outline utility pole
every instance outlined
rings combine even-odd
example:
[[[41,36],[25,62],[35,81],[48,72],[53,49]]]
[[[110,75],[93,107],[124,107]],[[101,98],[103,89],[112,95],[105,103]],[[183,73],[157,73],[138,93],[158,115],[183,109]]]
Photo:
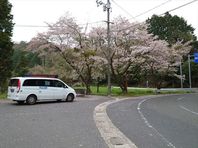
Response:
[[[183,88],[183,79],[182,66],[182,60],[180,60],[180,76],[181,84],[181,88]]]
[[[106,11],[107,13],[107,45],[108,43],[107,48],[108,51],[107,52],[108,68],[107,74],[108,76],[108,96],[111,96],[111,56],[110,41],[110,13],[111,5],[110,0],[107,0],[107,3],[106,4],[99,0],[96,0],[97,6],[100,7],[98,6],[103,5],[103,11]]]
[[[188,61],[189,75],[189,88],[192,88],[191,79],[191,64],[190,61],[191,63],[190,58],[191,57],[189,53],[188,57]]]

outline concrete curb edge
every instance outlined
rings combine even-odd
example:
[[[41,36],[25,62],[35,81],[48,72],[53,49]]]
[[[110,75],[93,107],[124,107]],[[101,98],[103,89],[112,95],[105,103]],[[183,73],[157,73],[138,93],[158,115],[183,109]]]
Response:
[[[109,118],[106,112],[106,109],[108,105],[122,101],[126,99],[121,99],[123,100],[111,100],[98,105],[98,106],[95,107],[94,114],[94,119],[97,127],[102,137],[108,146],[110,148],[137,148],[137,146],[130,140],[115,126],[113,124]]]

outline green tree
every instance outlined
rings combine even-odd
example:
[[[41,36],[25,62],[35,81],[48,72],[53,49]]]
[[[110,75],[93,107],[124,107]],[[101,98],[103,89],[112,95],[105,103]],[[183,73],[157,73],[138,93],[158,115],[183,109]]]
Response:
[[[148,29],[147,29],[149,33],[151,33],[154,35],[158,36],[158,39],[165,40],[170,44],[168,45],[172,45],[179,41],[183,43],[184,43],[191,40],[196,40],[196,38],[194,34],[194,28],[186,23],[188,22],[183,19],[185,18],[179,17],[176,15],[173,16],[167,12],[164,16],[160,16],[154,15],[149,19],[147,19]]]
[[[1,91],[3,91],[5,87],[4,87],[6,83],[7,79],[7,78],[11,76],[12,66],[12,62],[11,58],[13,53],[13,49],[12,48],[13,44],[11,40],[12,35],[13,25],[14,25],[12,21],[13,20],[13,16],[11,15],[11,11],[12,5],[7,1],[9,0],[0,0],[0,83]]]
[[[41,60],[38,55],[37,53],[29,52],[31,51],[26,51],[26,49],[28,45],[28,43],[22,41],[18,44],[14,44],[13,48],[14,50],[14,52],[12,58],[13,64],[13,68],[12,75],[15,76],[22,76],[28,73],[30,69],[31,68],[37,65],[41,65],[42,64]]]
[[[191,65],[190,63],[191,67],[191,79],[192,87],[198,87],[198,64],[194,62],[192,58],[191,59]],[[186,80],[184,81],[184,85],[187,87],[189,87],[189,68],[188,61],[187,61],[183,63],[183,68],[182,66],[183,70],[183,74],[185,75]]]
[[[13,74],[11,75],[16,76],[21,76],[25,73],[27,73],[27,60],[25,59],[25,55],[23,51],[19,50],[14,50],[14,53],[12,58],[13,60]]]
[[[179,42],[183,44],[188,43],[186,42],[191,41],[190,46],[191,46],[191,50],[189,54],[193,54],[194,50],[194,49],[198,49],[198,43],[197,38],[194,34],[194,28],[190,25],[188,25],[186,20],[183,18],[176,15],[173,16],[167,12],[164,16],[160,16],[154,15],[146,21],[148,26],[147,31],[148,29],[148,32],[153,34],[153,35],[158,37],[158,39],[164,40],[168,42],[169,44],[169,46],[173,46],[175,43]],[[170,76],[168,81],[168,79],[167,79],[166,83],[170,83],[172,82],[172,85],[175,85],[175,82],[179,84],[181,80],[177,79],[176,78],[177,81],[172,81],[172,78]],[[189,69],[186,67],[183,68],[187,68],[187,69],[183,69],[187,71]],[[188,58],[184,56],[184,60]],[[178,73],[179,75],[179,70]]]

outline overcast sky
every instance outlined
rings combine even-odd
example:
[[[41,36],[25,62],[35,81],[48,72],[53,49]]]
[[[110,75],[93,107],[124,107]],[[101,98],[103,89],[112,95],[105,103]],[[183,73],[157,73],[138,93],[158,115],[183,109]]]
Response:
[[[20,41],[30,41],[31,38],[36,36],[37,32],[43,32],[47,30],[47,27],[38,27],[41,26],[46,26],[46,22],[49,23],[55,23],[59,17],[63,16],[66,12],[70,12],[73,17],[75,17],[79,24],[83,24],[101,21],[106,20],[106,12],[103,12],[103,6],[97,7],[96,0],[9,0],[13,6],[12,11],[13,16],[14,14],[14,21],[15,25],[13,35],[13,41],[19,42]],[[131,22],[136,21],[140,22],[144,21],[149,17],[155,14],[159,15],[165,12],[192,1],[194,0],[110,0],[112,9],[111,15],[111,19],[115,17],[120,15],[130,19]],[[190,24],[196,29],[195,33],[198,37],[198,1],[196,1],[175,11],[169,12],[173,15],[177,15],[184,18]],[[155,7],[162,4],[162,6],[157,8],[134,19],[134,17]],[[87,27],[92,27],[95,25],[101,25],[100,23],[96,24],[91,24]],[[108,0],[100,0],[105,3]]]

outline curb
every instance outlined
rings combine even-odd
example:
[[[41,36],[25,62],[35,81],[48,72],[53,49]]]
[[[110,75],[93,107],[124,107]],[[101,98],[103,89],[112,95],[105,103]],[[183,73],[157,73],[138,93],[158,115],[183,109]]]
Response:
[[[120,100],[113,100],[102,103],[95,107],[94,114],[94,119],[97,127],[102,137],[105,141],[109,148],[137,148],[137,146],[131,141],[116,127],[113,124],[109,118],[106,112],[106,109],[108,105],[119,102],[119,101],[123,101],[124,99]]]

